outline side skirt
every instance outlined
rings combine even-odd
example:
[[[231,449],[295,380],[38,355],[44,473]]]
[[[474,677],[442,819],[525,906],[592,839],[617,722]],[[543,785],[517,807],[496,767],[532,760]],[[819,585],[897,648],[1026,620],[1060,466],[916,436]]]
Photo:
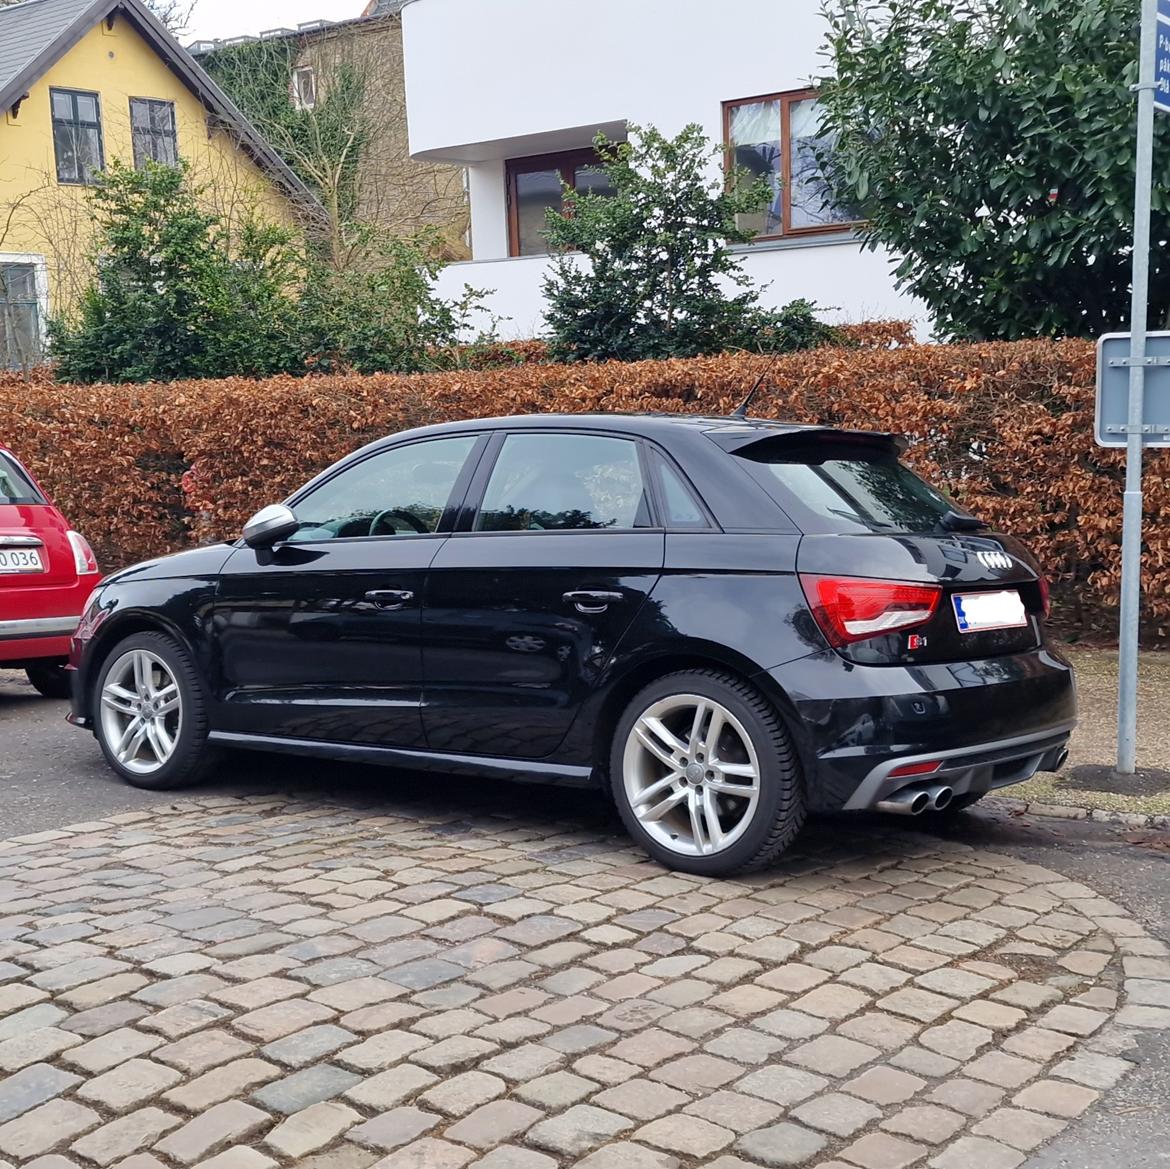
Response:
[[[263,751],[415,770],[441,772],[453,775],[583,787],[597,786],[598,782],[591,767],[519,759],[331,742],[218,731],[211,731],[208,736],[210,742],[225,747]]]

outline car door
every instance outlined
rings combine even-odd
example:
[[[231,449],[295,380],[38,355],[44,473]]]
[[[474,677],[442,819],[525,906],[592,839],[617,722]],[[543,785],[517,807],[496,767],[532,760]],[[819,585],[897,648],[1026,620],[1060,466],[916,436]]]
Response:
[[[654,525],[640,442],[630,437],[604,433],[524,431],[496,435],[483,460],[469,499],[480,504],[464,509],[457,533],[441,547],[431,564],[423,622],[424,724],[431,749],[536,759],[554,753],[661,574],[665,534]]]
[[[345,467],[292,502],[301,526],[291,539],[271,550],[236,549],[222,570],[212,621],[220,703],[217,727],[223,731],[382,746],[418,746],[423,738],[420,709],[422,691],[421,614],[427,568],[443,543],[485,438],[473,433],[414,441],[379,450]]]

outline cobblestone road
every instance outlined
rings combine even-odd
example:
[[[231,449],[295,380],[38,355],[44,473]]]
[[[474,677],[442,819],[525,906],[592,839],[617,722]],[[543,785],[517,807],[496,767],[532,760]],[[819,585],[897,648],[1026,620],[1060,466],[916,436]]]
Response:
[[[823,1169],[1013,1169],[1126,1075],[1133,1033],[1170,1027],[1170,957],[1121,906],[1052,871],[964,844],[891,829],[814,829],[780,868],[745,880],[717,881],[673,875],[648,862],[623,837],[537,812],[453,812],[449,803],[347,803],[266,795],[196,799],[0,843],[0,1165],[75,1166],[355,1169],[501,1169],[819,1166]]]

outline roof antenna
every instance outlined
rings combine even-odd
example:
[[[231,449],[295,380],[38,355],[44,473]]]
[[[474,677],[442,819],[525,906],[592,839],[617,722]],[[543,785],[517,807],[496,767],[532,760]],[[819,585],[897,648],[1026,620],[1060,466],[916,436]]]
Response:
[[[742,420],[747,418],[748,409],[767,376],[771,372],[780,356],[780,352],[776,352],[772,356],[743,402],[738,406],[731,416],[733,419]]]

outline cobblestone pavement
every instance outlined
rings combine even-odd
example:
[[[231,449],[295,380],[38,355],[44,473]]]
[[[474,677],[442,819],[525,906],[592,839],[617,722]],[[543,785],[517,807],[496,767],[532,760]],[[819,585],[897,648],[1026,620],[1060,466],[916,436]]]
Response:
[[[271,795],[199,798],[0,842],[0,1166],[103,1167],[378,1169],[651,1169],[809,1165],[829,1169],[1012,1169],[1096,1102],[1126,1074],[1135,1033],[1170,1028],[1170,951],[1114,902],[1050,870],[965,844],[892,828],[815,827],[777,870],[722,882],[667,873],[610,831],[533,812],[456,811],[443,802],[314,800]]]

